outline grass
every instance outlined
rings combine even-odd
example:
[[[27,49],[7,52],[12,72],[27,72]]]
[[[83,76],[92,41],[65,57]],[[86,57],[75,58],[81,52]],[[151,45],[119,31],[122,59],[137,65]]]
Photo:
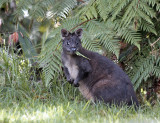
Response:
[[[115,122],[116,123],[129,123],[127,122],[134,123],[145,123],[160,123],[160,103],[159,103],[152,107],[145,106],[141,106],[136,112],[133,107],[129,107],[125,106],[119,107],[114,106],[114,105],[110,107],[105,105],[106,104],[95,104],[85,101],[81,96],[75,97],[75,100],[72,99],[70,100],[59,95],[58,97],[53,97],[47,100],[41,99],[32,99],[21,101],[14,102],[10,103],[4,102],[0,103],[0,122],[16,122],[14,123],[21,122],[38,122],[42,123],[46,122],[50,123],[51,122],[61,123],[64,122],[68,123],[71,122],[75,123],[79,122],[88,123],[107,123],[105,122],[111,123]]]
[[[156,123],[160,123],[160,102],[156,102],[158,103],[152,107],[147,105],[141,106],[136,112],[133,107],[129,107],[125,106],[119,107],[114,106],[114,105],[110,107],[102,103],[95,104],[88,102],[80,95],[79,91],[70,85],[63,78],[53,80],[47,87],[45,83],[42,76],[42,82],[36,82],[36,79],[31,80],[29,79],[32,74],[30,70],[31,68],[28,61],[22,57],[13,56],[9,56],[7,52],[1,49],[0,57],[0,123],[4,123],[13,122],[17,123],[20,122],[38,122],[43,123],[48,122],[48,123],[52,122],[61,123],[65,122],[68,123],[73,122],[78,123],[114,123],[112,122],[119,123],[138,123],[136,122],[143,123],[149,123],[153,122]]]

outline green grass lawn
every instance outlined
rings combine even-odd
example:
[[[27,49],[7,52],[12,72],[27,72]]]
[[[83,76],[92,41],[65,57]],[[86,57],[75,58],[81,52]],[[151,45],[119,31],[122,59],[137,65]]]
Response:
[[[127,106],[117,107],[113,106],[109,107],[103,104],[98,104],[96,105],[89,102],[84,101],[71,100],[70,101],[66,99],[64,100],[56,98],[54,100],[50,100],[43,102],[42,101],[37,99],[33,100],[27,100],[19,102],[13,102],[9,104],[5,103],[4,102],[0,104],[0,122],[42,122],[40,123],[49,122],[56,122],[60,123],[65,122],[70,123],[70,122],[91,123],[103,123],[101,122],[108,123],[113,123],[111,122],[120,123],[138,123],[160,123],[160,104],[158,104],[152,107],[146,106],[141,106],[136,112],[133,107],[128,108]]]

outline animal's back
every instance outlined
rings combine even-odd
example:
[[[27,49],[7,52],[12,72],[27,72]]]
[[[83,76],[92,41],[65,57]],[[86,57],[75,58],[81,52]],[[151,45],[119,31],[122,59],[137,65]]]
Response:
[[[133,86],[129,78],[125,73],[119,66],[109,59],[97,53],[89,51],[83,48],[82,47],[79,51],[80,53],[89,58],[89,63],[90,63],[92,68],[92,72],[85,78],[81,81],[80,82],[80,87],[79,88],[82,94],[87,98],[94,100],[94,101],[98,99],[98,100],[102,100],[106,103],[113,103],[119,104],[123,102],[128,103],[126,104],[131,105],[133,101],[137,106],[138,104],[138,102],[134,91]],[[82,88],[81,86],[82,84],[83,86]],[[84,90],[83,88],[85,88],[85,92]]]

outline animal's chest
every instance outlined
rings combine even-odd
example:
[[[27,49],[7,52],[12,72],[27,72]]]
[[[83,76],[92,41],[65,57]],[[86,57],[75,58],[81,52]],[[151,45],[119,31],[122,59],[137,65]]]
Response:
[[[78,67],[75,63],[74,61],[69,60],[67,61],[66,61],[64,65],[66,66],[64,67],[67,67],[69,73],[71,78],[74,79],[76,79],[78,75]]]

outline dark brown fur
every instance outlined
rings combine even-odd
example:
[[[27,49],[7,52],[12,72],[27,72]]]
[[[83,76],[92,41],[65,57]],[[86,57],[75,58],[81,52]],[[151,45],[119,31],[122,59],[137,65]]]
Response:
[[[131,82],[129,78],[121,68],[116,64],[109,59],[97,53],[89,51],[83,48],[81,44],[80,38],[82,35],[82,29],[78,29],[78,30],[72,33],[71,33],[64,29],[63,28],[61,32],[62,34],[63,45],[62,60],[64,67],[64,71],[68,81],[74,85],[76,87],[78,87],[83,96],[87,99],[95,102],[97,100],[101,100],[109,104],[115,103],[115,104],[119,105],[123,102],[129,105],[133,105],[134,104],[138,106],[138,101],[135,94],[132,83]],[[84,57],[76,55],[76,50],[80,53],[86,57]]]

